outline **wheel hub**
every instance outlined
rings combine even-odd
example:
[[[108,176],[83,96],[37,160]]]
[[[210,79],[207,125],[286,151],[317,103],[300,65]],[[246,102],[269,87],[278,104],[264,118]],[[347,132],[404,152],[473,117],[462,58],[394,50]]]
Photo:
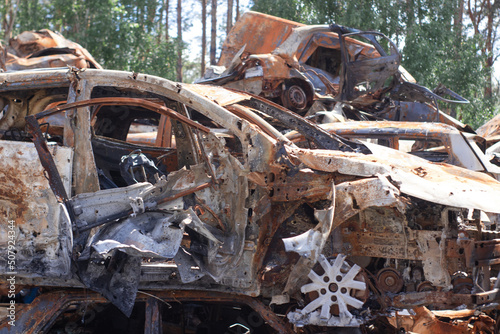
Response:
[[[319,263],[324,271],[324,274],[320,275],[313,270],[308,275],[312,282],[301,287],[301,291],[306,294],[315,292],[318,296],[305,306],[302,310],[298,310],[289,315],[289,319],[293,322],[303,324],[308,324],[332,326],[352,326],[357,324],[357,321],[347,307],[358,309],[362,307],[365,300],[361,300],[357,298],[359,292],[366,291],[366,283],[358,279],[361,268],[355,264],[351,266],[345,261],[345,255],[338,255],[335,261],[328,261],[322,254],[319,259]],[[332,314],[332,308],[338,308],[338,316]]]

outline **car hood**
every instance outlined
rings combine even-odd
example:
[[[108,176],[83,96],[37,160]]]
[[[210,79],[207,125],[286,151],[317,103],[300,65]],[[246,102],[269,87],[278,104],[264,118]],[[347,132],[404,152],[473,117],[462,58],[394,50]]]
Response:
[[[367,155],[356,153],[327,150],[315,150],[303,149],[288,145],[285,146],[288,154],[293,158],[297,159],[309,168],[329,172],[338,172],[344,174],[365,177],[383,176],[388,178],[399,188],[400,192],[420,199],[444,205],[463,208],[478,209],[488,212],[500,213],[500,207],[497,200],[500,196],[500,182],[485,174],[446,164],[431,163],[418,157],[375,144],[366,144],[372,153]]]

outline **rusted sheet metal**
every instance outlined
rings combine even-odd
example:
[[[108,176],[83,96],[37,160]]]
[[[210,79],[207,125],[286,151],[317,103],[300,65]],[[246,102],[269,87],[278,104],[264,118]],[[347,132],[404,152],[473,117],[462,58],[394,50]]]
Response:
[[[391,175],[391,178],[397,182],[401,192],[426,200],[442,204],[466,208],[474,207],[489,212],[500,213],[500,209],[492,198],[500,198],[500,184],[487,175],[448,165],[436,165],[414,156],[376,145],[366,144],[374,155],[361,155],[353,153],[333,153],[319,149],[313,153],[308,150],[285,146],[290,155],[296,156],[308,166],[314,169],[333,172],[337,171],[344,174],[352,174],[366,177],[378,175]],[[446,190],[442,189],[442,184],[447,184]]]
[[[279,55],[291,62],[295,58],[303,64],[314,50],[314,47],[320,46],[332,49],[340,49],[340,42],[339,35],[328,26],[305,26],[296,28],[287,40],[275,49],[272,54]],[[353,60],[357,56],[362,58],[375,58],[381,56],[373,47],[366,43],[353,38],[347,37],[346,42],[348,43],[346,51]],[[306,48],[313,47],[307,51]]]
[[[266,91],[270,91],[274,88],[278,88],[279,79],[284,79],[291,78],[290,70],[290,66],[285,59],[272,54],[270,55],[262,55],[257,58],[250,56],[249,59],[249,63],[253,60],[256,64],[258,63],[263,69],[263,73],[265,80],[263,85],[262,90]]]
[[[69,86],[70,82],[68,75],[67,76],[68,71],[57,71],[50,69],[42,69],[38,71],[19,72],[17,71],[3,73],[3,78],[0,85],[0,92],[9,91],[13,89],[21,91],[29,89],[41,89],[48,88]]]
[[[498,179],[500,168],[490,162],[491,158],[484,154],[479,147],[482,141],[480,137],[464,133],[449,125],[441,123],[404,122],[384,121],[361,121],[355,122],[349,121],[324,124],[319,126],[327,131],[351,139],[378,143],[388,147],[422,157],[433,162],[447,163],[472,170],[486,172]],[[304,136],[295,131],[286,134],[287,138],[301,147],[307,147]]]
[[[311,200],[318,200],[326,198],[331,190],[331,186],[333,183],[333,176],[326,174],[318,178],[318,175],[311,171],[312,170],[305,169],[290,177],[282,173],[277,174],[271,173],[267,175],[267,186],[272,202],[284,202],[310,199]]]
[[[358,121],[354,122],[344,122],[324,124],[318,125],[328,131],[339,129],[345,129],[348,133],[350,130],[354,131],[366,129],[368,133],[376,133],[378,129],[385,129],[387,128],[394,129],[395,133],[399,135],[410,134],[420,135],[424,137],[426,132],[448,133],[453,132],[457,132],[456,128],[446,124],[441,123],[423,122],[379,121]]]
[[[477,293],[477,294],[473,296],[475,304],[485,304],[494,302],[498,302],[500,299],[500,289],[496,288],[494,288],[488,291]]]
[[[338,150],[358,150],[362,152],[363,148],[361,145],[347,141],[341,137],[318,128],[315,124],[301,117],[287,109],[277,104],[267,102],[261,97],[253,96],[253,99],[249,101],[249,105],[260,112],[262,112],[278,120],[287,126],[287,128],[299,131],[307,138],[315,142],[319,148]],[[286,136],[282,136],[286,141],[290,141]]]
[[[145,323],[144,334],[150,334],[163,333],[160,313],[159,300],[155,298],[151,297],[146,300],[146,311],[145,309],[146,316]]]
[[[74,148],[74,167],[73,171],[74,177],[73,187],[72,191],[76,194],[99,191],[100,190],[97,172],[91,140],[92,136],[90,108],[85,107],[83,108],[76,108],[70,112],[66,113],[66,121],[69,125],[65,126],[64,139],[64,143],[69,146]],[[81,81],[78,76],[79,70],[70,69],[68,74],[72,83],[68,95],[68,102],[72,102],[81,96],[81,98],[90,97],[91,93],[91,88],[86,81]]]
[[[7,318],[0,320],[0,330],[4,333],[17,333],[22,332],[26,334],[37,333],[49,328],[60,314],[70,305],[78,305],[82,303],[107,303],[106,299],[97,293],[86,290],[66,289],[66,290],[46,293],[38,297],[30,304],[16,311],[16,326],[10,326]],[[207,302],[238,303],[248,306],[259,314],[266,323],[279,333],[294,333],[288,324],[287,324],[259,300],[246,296],[242,295],[213,292],[203,292],[192,290],[165,290],[163,291],[149,291],[143,294],[138,294],[137,302],[147,302],[153,297],[164,302],[187,302],[192,301]],[[158,327],[149,327],[154,333],[158,333]],[[152,311],[151,318],[158,314],[153,307]]]
[[[456,294],[451,291],[427,291],[423,292],[415,292],[397,295],[393,297],[389,304],[394,307],[402,309],[409,308],[416,306],[430,305],[434,305],[442,309],[446,309],[453,305],[465,305],[468,307],[473,307],[474,301],[474,297],[469,294]]]
[[[261,218],[258,240],[256,251],[253,261],[253,266],[259,270],[263,271],[266,269],[261,267],[265,257],[268,252],[269,247],[276,247],[272,242],[274,236],[277,230],[283,222],[286,219],[292,215],[299,205],[297,202],[288,203],[275,203],[272,207],[268,208],[268,212]]]
[[[284,108],[251,95],[228,92],[224,89],[177,84],[157,77],[111,71],[69,72],[73,84],[66,95],[40,104],[49,105],[64,100],[77,102],[38,114],[42,117],[70,108],[81,108],[89,119],[86,131],[95,130],[97,135],[91,138],[88,132],[74,138],[75,148],[79,142],[92,143],[97,167],[116,182],[101,182],[103,189],[73,196],[71,202],[75,210],[75,231],[96,227],[89,238],[76,232],[74,246],[68,242],[67,251],[73,249],[78,275],[86,287],[104,293],[124,314],[130,314],[138,289],[158,289],[162,292],[147,292],[166,301],[187,300],[246,304],[255,309],[281,333],[288,330],[278,316],[261,304],[260,300],[272,300],[290,315],[288,319],[296,325],[361,325],[367,321],[363,315],[387,315],[388,307],[405,308],[421,305],[438,308],[454,308],[464,304],[471,308],[483,309],[487,303],[497,301],[497,287],[491,287],[490,277],[496,274],[486,266],[497,259],[496,231],[494,223],[482,220],[481,211],[500,212],[494,201],[500,193],[500,183],[485,175],[450,166],[432,164],[422,159],[374,145],[364,146],[332,134]],[[123,124],[127,127],[145,113],[144,123],[158,128],[155,144],[168,142],[158,137],[169,136],[170,147],[147,147],[152,157],[138,164],[162,167],[162,172],[136,178],[146,182],[137,184],[129,180],[127,168],[119,168],[121,157],[129,155],[137,146],[126,142],[126,131],[116,135],[98,128],[99,121],[108,118],[116,106],[122,116],[131,113]],[[295,129],[322,149],[300,149],[280,134]],[[28,274],[25,281],[42,285],[81,286],[50,277],[34,280]],[[37,77],[38,82],[60,76],[62,70],[51,73],[43,71]],[[152,160],[161,156],[177,156],[168,167]],[[156,330],[155,315],[162,316],[150,302],[152,325],[146,330]],[[173,120],[170,130],[159,127],[166,117]],[[0,74],[0,78],[25,80],[20,76]],[[472,293],[475,282],[487,292]],[[322,289],[328,291],[319,299],[312,292],[321,294]],[[380,304],[380,310],[370,308],[373,302]],[[137,302],[148,299],[139,292]],[[96,106],[91,117],[87,106]],[[46,179],[44,191],[51,192]],[[67,148],[59,137],[60,149]],[[122,98],[131,95],[143,98]]]
[[[68,40],[61,36],[47,29],[35,31],[26,31],[10,39],[6,50],[7,54],[5,66],[7,70],[16,71],[37,68],[41,68],[74,66],[78,68],[92,68],[103,69],[95,60],[86,49],[78,44]]]
[[[236,23],[226,39],[218,66],[209,68],[199,82],[219,85],[249,92],[272,100],[299,114],[317,118],[334,112],[354,120],[367,119],[384,119],[402,121],[440,121],[470,132],[474,131],[440,111],[436,101],[455,103],[469,103],[465,99],[443,86],[439,86],[433,91],[417,84],[412,76],[400,66],[401,57],[394,42],[379,32],[362,31],[333,24],[308,26],[255,12],[248,12]]]
[[[275,17],[268,15],[249,11],[244,14],[233,27],[225,41],[222,47],[221,57],[218,64],[224,66],[228,66],[237,52],[245,45],[245,51],[249,54],[262,54],[269,53],[278,47],[290,34],[293,28],[303,26],[302,24],[284,19]]]
[[[399,199],[400,191],[384,177],[378,178],[369,178],[360,180],[338,183],[336,186],[336,213],[334,219],[334,227],[337,228],[348,219],[371,206],[376,207],[393,207],[403,213],[406,205]],[[349,237],[349,232],[347,232],[345,237]]]
[[[476,133],[484,138],[489,141],[490,141],[492,145],[494,143],[500,139],[500,114],[494,117],[476,130]]]
[[[485,266],[500,264],[500,239],[496,239],[492,240],[486,241],[481,241],[474,243],[473,251],[471,257],[471,261],[475,261],[476,265]]]
[[[212,101],[216,102],[218,105],[223,106],[234,104],[242,101],[250,99],[249,95],[243,92],[234,92],[236,91],[229,92],[226,90],[221,89],[217,86],[205,86],[194,84],[183,84],[183,86],[203,96]]]
[[[428,254],[422,252],[421,247],[417,244],[417,240],[433,240],[442,236],[442,231],[415,231],[417,235],[414,240],[409,240],[405,233],[379,233],[369,232],[365,233],[361,232],[346,232],[343,237],[345,241],[349,242],[352,246],[352,254],[359,256],[365,256],[384,257],[405,259],[418,260],[425,260]]]
[[[275,139],[279,139],[282,141],[289,141],[281,133],[271,126],[260,117],[249,111],[250,109],[239,106],[229,106],[226,108],[239,117],[247,120],[254,124],[258,125],[266,134]]]
[[[478,332],[469,327],[469,321],[465,321],[449,323],[439,320],[433,312],[424,307],[417,307],[411,310],[412,314],[407,313],[403,315],[396,311],[396,316],[387,318],[389,322],[398,328],[402,328],[406,331],[413,333],[423,333],[421,334],[430,333],[442,334],[451,333],[478,333]],[[488,324],[493,326],[494,321],[490,318],[491,322]]]
[[[68,275],[70,266],[70,254],[72,246],[71,228],[67,210],[58,201],[50,189],[45,170],[40,162],[36,147],[31,143],[7,141],[3,141],[0,150],[2,157],[0,161],[0,217],[5,224],[0,225],[0,244],[6,251],[9,238],[7,221],[13,221],[16,238],[16,248],[18,252],[16,258],[17,273],[28,276],[57,277]],[[68,148],[49,145],[46,151],[54,160],[65,191],[69,191],[71,183],[72,151]],[[7,250],[1,257],[0,269],[4,275],[8,270],[7,261]]]

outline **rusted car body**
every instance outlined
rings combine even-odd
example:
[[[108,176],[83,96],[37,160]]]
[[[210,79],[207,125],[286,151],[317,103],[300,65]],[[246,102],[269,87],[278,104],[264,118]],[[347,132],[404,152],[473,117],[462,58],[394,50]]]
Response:
[[[318,112],[340,110],[353,120],[382,119],[400,121],[436,121],[446,123],[462,129],[467,128],[458,121],[439,111],[437,100],[459,103],[468,103],[467,100],[446,88],[441,86],[432,91],[417,84],[412,76],[400,65],[401,57],[394,43],[381,33],[361,31],[336,25],[325,25],[309,26],[264,14],[255,12],[246,12],[234,26],[224,42],[218,67],[209,69],[198,82],[214,84],[249,92],[268,98],[298,113],[312,117]]]
[[[485,138],[487,142],[487,146],[491,146],[500,141],[500,115],[497,115],[490,120],[477,129],[477,134]]]
[[[500,183],[488,175],[445,164],[439,165],[377,144],[353,142],[328,132],[283,107],[253,95],[212,86],[180,84],[143,74],[88,69],[84,71],[49,70],[0,74],[0,95],[4,100],[5,116],[1,118],[0,204],[0,245],[3,250],[15,247],[15,255],[0,253],[0,274],[4,283],[14,274],[17,288],[41,287],[42,292],[32,304],[17,308],[17,327],[9,326],[9,317],[0,320],[2,332],[47,332],[76,317],[65,311],[71,305],[80,305],[85,317],[84,299],[93,304],[104,304],[104,299],[81,288],[97,291],[127,316],[136,317],[135,307],[149,307],[146,333],[159,333],[168,303],[181,301],[222,302],[247,306],[275,332],[327,331],[337,327],[360,327],[396,310],[413,312],[405,327],[410,330],[431,316],[425,310],[449,310],[463,305],[476,312],[467,320],[475,326],[491,326],[498,300],[495,278],[498,273],[500,243],[496,227],[481,221],[480,212],[500,213],[497,201],[500,195]],[[134,144],[126,141],[132,129],[141,126],[157,129],[154,142]],[[283,132],[297,130],[316,146],[302,149],[291,142]],[[50,117],[65,114],[59,134],[52,132]],[[159,301],[139,306],[147,296]],[[40,312],[49,312],[37,323]],[[240,323],[227,324],[227,331]]]
[[[36,31],[26,31],[10,39],[8,45],[2,48],[2,57],[0,57],[0,66],[4,71],[24,70],[38,68],[53,68],[71,66],[79,68],[93,68],[102,69],[101,65],[96,61],[88,51],[79,44],[66,39],[59,34],[47,29],[43,29]]]
[[[337,134],[345,138],[371,142],[415,155],[436,163],[446,163],[472,170],[487,173],[500,181],[500,168],[491,162],[492,157],[486,154],[486,142],[483,137],[460,131],[454,127],[440,123],[434,123],[378,121],[352,121],[350,122],[339,122],[318,125],[325,130]],[[286,134],[287,138],[300,146],[310,146],[298,132],[294,131]]]

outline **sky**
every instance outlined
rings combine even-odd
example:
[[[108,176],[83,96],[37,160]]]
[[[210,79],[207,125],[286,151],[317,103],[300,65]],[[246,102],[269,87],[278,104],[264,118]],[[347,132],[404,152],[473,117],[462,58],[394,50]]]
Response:
[[[186,43],[191,46],[191,45],[195,48],[194,52],[190,52],[188,56],[190,60],[199,59],[201,51],[201,38],[202,26],[200,16],[201,18],[201,7],[198,0],[191,0],[186,3],[186,9],[191,11],[194,15],[190,14],[193,18],[190,23],[190,28],[184,33],[183,38]],[[227,1],[222,1],[218,0],[217,13],[218,36],[220,36],[217,44],[218,50],[217,58],[220,56],[219,52],[226,35],[225,30],[227,15]],[[240,0],[240,14],[250,10],[251,4],[250,0]],[[209,43],[211,24],[209,16],[207,19],[207,40]],[[207,12],[210,9],[210,0],[207,0],[208,4]],[[236,1],[233,0],[233,6],[236,6]],[[172,30],[173,37],[177,33]],[[233,21],[236,16],[234,11],[233,16]]]

